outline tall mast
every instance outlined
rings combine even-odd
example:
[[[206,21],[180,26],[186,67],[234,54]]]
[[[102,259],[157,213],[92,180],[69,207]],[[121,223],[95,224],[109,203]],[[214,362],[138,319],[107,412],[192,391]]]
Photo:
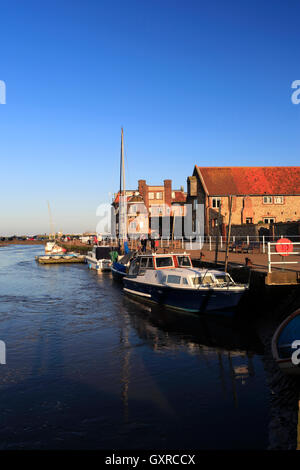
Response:
[[[47,201],[48,205],[48,209],[50,222],[50,231],[49,238],[51,238],[51,234],[55,240],[54,224],[53,223],[52,215],[50,207],[50,205],[49,201]]]
[[[123,128],[121,128],[121,149],[120,168],[120,195],[126,196],[125,195],[125,175],[124,156],[124,147],[123,132]]]
[[[123,128],[121,128],[121,144],[120,167],[120,192],[119,215],[119,238],[126,239],[127,226],[127,216],[126,203],[125,180],[125,176],[124,153],[124,147],[123,132]]]

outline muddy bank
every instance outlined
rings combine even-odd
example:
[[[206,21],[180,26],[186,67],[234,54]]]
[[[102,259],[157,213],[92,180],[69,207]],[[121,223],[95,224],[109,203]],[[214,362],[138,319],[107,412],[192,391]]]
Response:
[[[46,241],[47,240],[21,240],[13,239],[15,240],[0,241],[0,246],[17,245],[45,245]]]

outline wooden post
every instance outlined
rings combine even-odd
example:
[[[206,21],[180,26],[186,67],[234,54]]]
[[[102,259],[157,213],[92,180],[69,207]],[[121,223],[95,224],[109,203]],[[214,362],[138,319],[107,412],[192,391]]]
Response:
[[[225,269],[224,267],[225,272],[227,272],[228,262],[229,247],[231,232],[231,224],[232,206],[232,196],[230,196],[230,205],[229,220],[227,237],[226,244],[225,264]]]
[[[216,239],[215,256],[215,264],[217,264],[218,260],[218,250],[219,246],[220,230],[220,222],[221,216],[220,218],[221,212],[221,202],[220,200],[218,215],[218,219],[217,235]]]

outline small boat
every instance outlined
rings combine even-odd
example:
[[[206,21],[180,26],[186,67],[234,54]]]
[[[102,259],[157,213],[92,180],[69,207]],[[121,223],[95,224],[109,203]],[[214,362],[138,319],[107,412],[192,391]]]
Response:
[[[58,245],[57,245],[55,241],[51,241],[53,242],[47,242],[45,246],[45,253],[48,254],[64,254],[66,251],[67,250],[63,248]]]
[[[117,261],[112,262],[111,270],[113,279],[117,281],[123,281],[123,278],[127,275],[130,264],[133,259],[136,255],[136,252],[132,251],[125,255]]]
[[[97,246],[95,245],[92,250],[88,252],[87,256],[85,258],[87,264],[90,269],[94,269],[98,272],[110,271],[111,269],[111,261],[110,257],[111,247],[105,246]]]
[[[62,254],[63,255],[48,255],[36,256],[36,261],[37,261],[41,264],[53,264],[72,263],[84,263],[85,261],[85,255],[81,255],[79,254],[70,256]]]
[[[183,253],[177,253],[161,254],[153,253],[151,254],[139,255],[131,262],[128,273],[123,279],[125,293],[146,300],[176,309],[196,313],[229,311],[229,315],[233,315],[235,309],[248,287],[246,284],[236,284],[228,273],[211,269],[193,268],[189,254]]]
[[[279,326],[273,336],[272,341],[272,354],[279,367],[284,373],[294,375],[300,375],[300,309],[298,309],[285,319]]]

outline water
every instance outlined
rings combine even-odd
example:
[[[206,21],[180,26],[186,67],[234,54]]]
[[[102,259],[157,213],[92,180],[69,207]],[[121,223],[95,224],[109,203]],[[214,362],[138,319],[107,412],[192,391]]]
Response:
[[[42,253],[43,246],[16,246],[0,247],[0,339],[6,342],[7,365],[0,365],[0,408],[1,412],[0,449],[196,449],[283,448],[295,446],[296,438],[298,389],[282,377],[280,386],[272,380],[274,364],[264,353],[264,347],[255,326],[238,324],[227,319],[194,316],[151,307],[129,299],[123,295],[121,286],[113,281],[109,273],[98,275],[88,270],[86,265],[40,265],[35,262],[35,256]]]

